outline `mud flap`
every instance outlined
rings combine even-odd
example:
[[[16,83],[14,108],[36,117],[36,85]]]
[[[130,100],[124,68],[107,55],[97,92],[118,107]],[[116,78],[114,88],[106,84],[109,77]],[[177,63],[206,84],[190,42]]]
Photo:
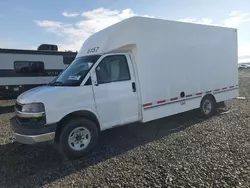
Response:
[[[225,108],[226,106],[224,101],[217,103],[217,108]]]

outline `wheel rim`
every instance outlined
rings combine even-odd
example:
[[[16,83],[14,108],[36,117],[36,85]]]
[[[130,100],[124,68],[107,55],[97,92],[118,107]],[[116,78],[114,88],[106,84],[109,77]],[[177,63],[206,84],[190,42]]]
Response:
[[[87,128],[83,127],[77,127],[70,133],[68,139],[68,143],[71,149],[76,151],[80,151],[86,148],[89,144],[91,140],[91,134],[89,130]]]
[[[204,114],[208,115],[212,110],[212,104],[210,100],[206,99],[207,100],[204,100],[202,107]]]

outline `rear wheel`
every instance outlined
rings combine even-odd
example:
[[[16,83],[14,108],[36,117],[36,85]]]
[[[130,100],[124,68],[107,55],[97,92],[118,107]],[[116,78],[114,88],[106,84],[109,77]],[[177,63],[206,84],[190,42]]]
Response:
[[[69,158],[72,159],[81,157],[92,149],[96,144],[99,136],[97,128],[95,124],[91,121],[87,119],[83,118],[77,118],[68,122],[63,126],[63,130],[61,131],[60,138],[58,142],[61,150],[64,155]]]
[[[216,112],[217,107],[216,106],[216,102],[212,96],[206,96],[202,99],[200,107],[200,112],[203,117],[207,118],[213,116]]]

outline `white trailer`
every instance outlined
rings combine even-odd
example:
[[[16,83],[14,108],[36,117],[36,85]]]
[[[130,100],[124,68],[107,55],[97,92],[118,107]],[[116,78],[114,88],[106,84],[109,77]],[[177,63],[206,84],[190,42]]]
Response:
[[[56,140],[64,154],[70,157],[80,157],[90,150],[96,144],[99,132],[120,125],[136,122],[146,122],[190,110],[197,109],[206,117],[212,116],[216,111],[217,104],[224,101],[238,96],[237,31],[235,29],[155,19],[139,17],[133,17],[105,29],[91,36],[83,45],[79,52],[75,61],[59,76],[55,80],[53,85],[30,90],[18,97],[16,107],[16,115],[11,122],[17,142],[28,144],[50,140]],[[34,119],[38,120],[34,126]],[[20,126],[25,122],[26,126]]]
[[[1,62],[0,71],[0,97],[12,97],[17,96],[23,92],[31,88],[47,84],[53,80],[57,76],[73,61],[76,55],[76,52],[68,52],[32,50],[6,49],[0,49],[0,64]]]

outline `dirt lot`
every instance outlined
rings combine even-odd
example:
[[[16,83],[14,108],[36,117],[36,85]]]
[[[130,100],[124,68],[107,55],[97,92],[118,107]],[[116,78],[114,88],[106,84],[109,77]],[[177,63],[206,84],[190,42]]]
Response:
[[[69,161],[62,156],[57,150],[54,144],[42,144],[34,146],[27,146],[11,142],[9,127],[9,119],[13,114],[13,100],[0,101],[0,187],[32,187],[39,186],[50,187],[54,186],[69,187],[162,187],[250,187],[250,105],[249,101],[250,97],[250,71],[240,71],[240,96],[246,97],[246,100],[231,100],[226,103],[227,107],[219,110],[216,116],[207,120],[202,120],[197,117],[195,112],[190,112],[166,118],[145,124],[134,124],[103,132],[100,139],[100,143],[93,153],[81,159],[73,161]]]

